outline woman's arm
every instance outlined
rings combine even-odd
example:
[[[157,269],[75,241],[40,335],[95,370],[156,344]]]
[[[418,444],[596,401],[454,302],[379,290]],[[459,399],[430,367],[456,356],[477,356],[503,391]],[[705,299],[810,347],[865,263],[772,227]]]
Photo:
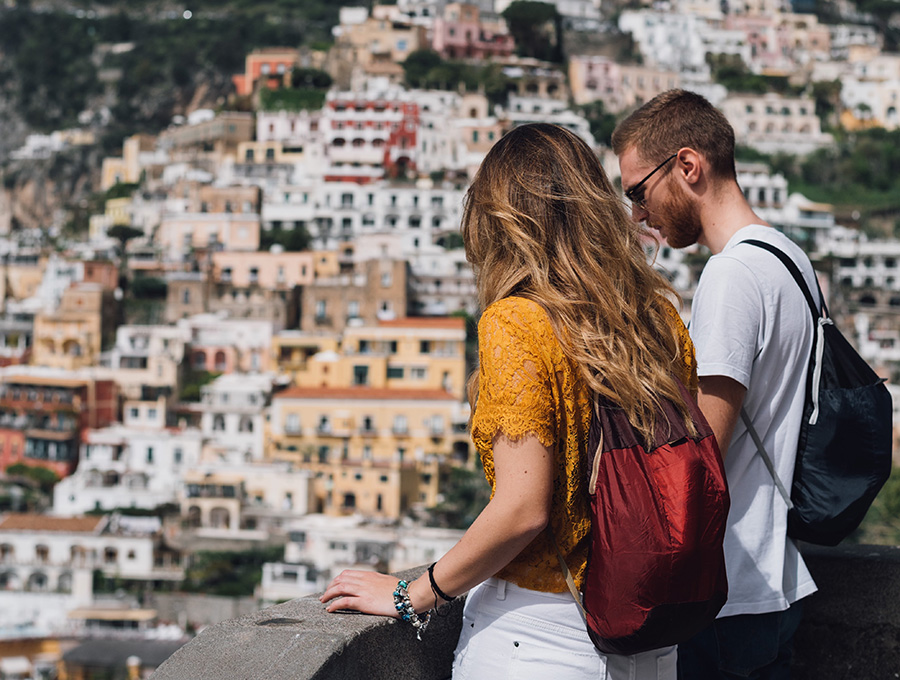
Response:
[[[495,472],[495,489],[492,499],[459,541],[433,568],[434,579],[443,593],[453,596],[463,593],[498,572],[523,550],[548,524],[553,484],[552,454],[533,434],[512,442],[501,433],[493,440],[493,456]],[[319,600],[328,602],[327,612],[346,609],[372,614],[396,616],[392,593],[397,584],[396,577],[372,572],[345,570],[333,580]],[[410,584],[408,590],[413,607],[421,613],[436,605],[427,573]]]

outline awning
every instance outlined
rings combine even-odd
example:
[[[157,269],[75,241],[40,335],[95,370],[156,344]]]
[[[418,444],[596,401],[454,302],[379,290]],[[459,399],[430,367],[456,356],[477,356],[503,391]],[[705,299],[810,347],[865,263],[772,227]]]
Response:
[[[32,665],[28,658],[23,656],[8,657],[0,658],[0,673],[9,676],[22,675],[26,675],[30,676],[32,672]]]

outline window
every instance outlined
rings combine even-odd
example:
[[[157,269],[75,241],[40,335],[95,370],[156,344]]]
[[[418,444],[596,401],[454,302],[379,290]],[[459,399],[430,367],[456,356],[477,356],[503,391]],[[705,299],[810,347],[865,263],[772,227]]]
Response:
[[[182,463],[183,459],[183,450],[180,448],[175,448],[173,454],[173,460],[174,464],[178,465]]]
[[[381,283],[382,287],[390,287],[392,284],[392,272],[383,272],[381,275]]]
[[[387,366],[387,373],[386,377],[389,379],[402,379],[404,376],[404,367]]]
[[[327,313],[327,300],[316,300],[316,317],[321,318],[325,317]]]
[[[286,418],[285,428],[286,432],[291,433],[296,433],[300,431],[300,427],[299,414],[295,413],[289,413]]]
[[[214,416],[213,423],[213,431],[225,431],[225,420],[223,415],[218,414]]]
[[[153,420],[157,419],[157,409],[155,408],[149,408],[147,413],[148,419]]]
[[[347,316],[350,318],[359,318],[359,301],[352,300],[348,302]]]
[[[393,428],[393,432],[396,434],[404,434],[408,433],[408,423],[406,415],[402,414],[399,414],[394,417]]]
[[[363,386],[368,384],[368,366],[362,365],[363,366],[358,365],[353,368],[354,381],[353,384],[357,386]]]
[[[421,340],[419,344],[419,350],[421,354],[430,354],[432,350],[432,342],[427,340]]]
[[[154,457],[154,451],[152,447],[147,447],[146,454],[146,461],[149,463],[153,463]]]
[[[137,408],[130,408],[130,417],[133,418],[138,418],[139,416],[139,409]]]

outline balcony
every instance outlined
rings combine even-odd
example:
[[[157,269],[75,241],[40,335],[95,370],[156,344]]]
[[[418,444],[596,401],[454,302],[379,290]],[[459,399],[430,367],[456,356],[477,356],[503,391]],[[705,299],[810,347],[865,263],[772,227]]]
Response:
[[[154,680],[213,680],[240,677],[274,680],[341,680],[352,678],[407,680],[444,680],[449,678],[453,652],[461,625],[462,602],[458,600],[451,607],[448,616],[434,618],[422,640],[417,642],[413,628],[398,621],[374,616],[328,614],[314,596],[281,604],[242,618],[211,626],[167,660],[153,675]],[[805,618],[797,634],[793,674],[794,680],[815,680],[837,678],[892,678],[900,667],[900,606],[893,594],[900,592],[900,547],[850,546],[835,548],[807,548],[803,550],[820,591],[806,600]],[[424,567],[400,575],[412,579],[424,571]]]

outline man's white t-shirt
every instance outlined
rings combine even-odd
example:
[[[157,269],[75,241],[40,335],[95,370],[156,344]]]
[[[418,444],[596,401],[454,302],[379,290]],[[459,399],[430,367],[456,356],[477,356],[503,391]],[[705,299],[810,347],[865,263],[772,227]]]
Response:
[[[813,325],[808,304],[790,273],[772,253],[740,241],[753,238],[771,243],[792,257],[816,298],[815,274],[805,253],[788,238],[771,227],[753,224],[738,231],[720,252],[710,258],[701,275],[692,304],[690,333],[695,346],[699,376],[727,376],[747,388],[743,406],[755,427],[785,487],[790,490],[805,395],[807,369],[813,340]],[[816,586],[793,540],[786,538],[787,508],[741,419],[738,418],[724,462],[732,501],[724,543],[729,590],[728,600],[719,617],[786,610],[791,603],[815,592]]]

